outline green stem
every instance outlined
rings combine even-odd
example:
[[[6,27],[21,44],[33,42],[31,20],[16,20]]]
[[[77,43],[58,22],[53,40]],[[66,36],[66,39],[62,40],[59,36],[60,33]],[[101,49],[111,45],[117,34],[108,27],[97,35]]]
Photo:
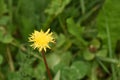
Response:
[[[85,14],[86,11],[85,4],[84,0],[80,0],[81,8],[82,10],[82,14]]]
[[[66,27],[63,23],[61,16],[58,16],[58,19],[61,27],[64,33],[67,34],[66,29]]]
[[[6,54],[7,52],[8,62],[9,66],[11,71],[14,72],[15,70],[14,64],[10,50],[9,46],[7,46],[6,52],[7,50]]]
[[[106,19],[106,29],[108,40],[108,47],[109,51],[108,49],[109,53],[109,57],[112,58],[113,58],[113,54],[111,42],[111,38],[110,33],[109,26],[107,22],[108,22],[107,17]],[[116,77],[116,72],[114,64],[111,64],[111,67],[113,75],[113,80],[117,80]]]
[[[43,27],[45,30],[49,28],[50,26],[50,25],[56,16],[52,15],[50,17],[49,15],[46,21],[43,25]]]
[[[13,21],[12,19],[13,17],[12,14],[13,16],[12,10],[13,12],[12,7],[12,2],[13,4],[12,0],[8,0],[9,5],[9,9],[10,21],[11,26]]]
[[[107,62],[113,64],[119,64],[119,61],[116,59],[104,57],[101,57],[97,56],[98,59],[102,61]]]
[[[45,52],[43,51],[41,51],[43,59],[44,59],[44,63],[46,67],[47,72],[48,74],[49,80],[52,80],[52,77],[49,69],[48,66],[45,55]]]

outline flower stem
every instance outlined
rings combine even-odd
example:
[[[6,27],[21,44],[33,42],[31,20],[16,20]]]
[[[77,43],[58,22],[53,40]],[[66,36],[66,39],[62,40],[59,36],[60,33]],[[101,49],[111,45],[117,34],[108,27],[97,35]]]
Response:
[[[49,80],[52,80],[52,77],[49,69],[48,66],[45,55],[45,53],[42,49],[41,53],[42,53],[43,60],[44,58],[44,63],[46,67],[47,72],[48,74]]]

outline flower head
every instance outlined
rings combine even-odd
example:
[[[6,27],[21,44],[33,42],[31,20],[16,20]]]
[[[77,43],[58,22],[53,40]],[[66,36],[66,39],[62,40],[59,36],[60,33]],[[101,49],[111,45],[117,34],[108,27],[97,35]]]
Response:
[[[51,42],[54,43],[53,33],[52,32],[50,33],[49,34],[50,30],[49,28],[46,32],[42,32],[44,31],[42,29],[40,32],[35,30],[34,33],[31,34],[29,38],[29,42],[33,42],[33,44],[31,46],[35,49],[36,48],[40,51],[44,50],[45,52],[47,47],[48,48],[50,49],[49,43]]]

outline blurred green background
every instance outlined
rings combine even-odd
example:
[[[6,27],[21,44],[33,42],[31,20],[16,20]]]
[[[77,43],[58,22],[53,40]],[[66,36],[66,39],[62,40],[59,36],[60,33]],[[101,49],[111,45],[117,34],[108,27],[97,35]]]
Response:
[[[0,80],[48,80],[47,74],[44,63],[42,58],[41,53],[36,50],[33,50],[29,45],[28,38],[31,33],[35,30],[39,30],[43,29],[45,32],[49,27],[53,33],[56,40],[56,44],[51,45],[52,50],[47,50],[46,55],[47,61],[53,77],[53,80],[120,80],[120,8],[120,0],[0,0]]]

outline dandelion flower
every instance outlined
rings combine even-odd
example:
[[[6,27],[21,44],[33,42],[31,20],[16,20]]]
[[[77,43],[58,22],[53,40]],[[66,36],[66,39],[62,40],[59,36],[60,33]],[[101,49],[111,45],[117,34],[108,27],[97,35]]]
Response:
[[[49,48],[50,49],[49,43],[54,43],[53,33],[52,32],[50,33],[49,34],[50,30],[49,28],[45,33],[43,30],[40,30],[40,32],[35,30],[34,33],[31,34],[29,38],[29,42],[33,42],[33,44],[31,45],[35,50],[36,48],[41,52],[43,49],[46,53],[46,48]]]

